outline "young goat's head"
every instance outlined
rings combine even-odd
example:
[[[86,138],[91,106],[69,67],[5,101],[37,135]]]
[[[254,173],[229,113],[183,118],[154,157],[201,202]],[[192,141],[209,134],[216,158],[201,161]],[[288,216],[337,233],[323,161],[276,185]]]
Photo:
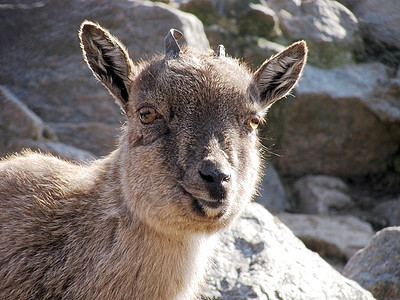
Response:
[[[156,229],[165,232],[212,232],[225,226],[241,212],[244,206],[253,196],[258,181],[260,161],[257,128],[269,107],[275,102],[289,93],[300,76],[306,60],[307,50],[304,42],[295,43],[282,52],[268,60],[253,74],[236,60],[225,56],[224,49],[221,45],[216,52],[199,52],[190,48],[180,49],[176,40],[182,36],[179,31],[171,29],[165,39],[165,53],[155,57],[148,62],[136,64],[131,61],[125,48],[116,38],[96,24],[84,21],[81,28],[80,36],[85,59],[96,77],[102,82],[115,98],[126,114],[128,121],[121,142],[121,169],[120,173],[124,196],[132,213]]]

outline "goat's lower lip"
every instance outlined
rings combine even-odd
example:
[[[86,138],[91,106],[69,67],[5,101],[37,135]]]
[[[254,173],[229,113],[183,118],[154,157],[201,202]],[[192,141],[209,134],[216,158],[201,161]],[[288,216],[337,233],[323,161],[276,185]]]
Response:
[[[214,200],[216,201],[210,201],[194,197],[194,196],[185,190],[184,189],[184,193],[188,196],[189,196],[192,202],[192,206],[195,212],[200,215],[203,216],[209,216],[209,213],[206,212],[206,210],[215,210],[215,211],[219,210],[220,211],[213,216],[218,218],[220,217],[224,214],[226,210],[222,207],[225,205],[224,201]]]
[[[213,218],[217,219],[221,217],[225,214],[226,210],[225,206],[223,201],[209,201],[192,197],[193,209],[194,207],[195,212],[201,215],[209,218]]]
[[[224,205],[224,202],[219,200],[211,201],[200,199],[196,199],[199,203],[200,205],[213,209],[217,209]]]

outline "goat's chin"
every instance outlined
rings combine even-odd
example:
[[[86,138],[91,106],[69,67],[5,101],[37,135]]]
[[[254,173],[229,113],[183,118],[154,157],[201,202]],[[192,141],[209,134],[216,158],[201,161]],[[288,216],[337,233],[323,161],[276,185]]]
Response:
[[[226,227],[240,214],[240,210],[236,204],[238,199],[228,198],[223,201],[218,201],[200,198],[195,197],[184,191],[182,201],[182,209],[184,209],[185,218],[192,230],[205,233],[212,233],[220,230]]]
[[[216,206],[214,202],[208,203],[204,200],[196,198],[185,192],[175,193],[174,199],[171,197],[165,205],[158,205],[149,201],[141,202],[142,205],[133,209],[132,213],[144,223],[158,232],[166,235],[181,236],[195,234],[212,234],[228,226],[236,216],[240,213],[237,208],[233,199],[227,200],[221,205]],[[146,207],[142,206],[146,202]]]

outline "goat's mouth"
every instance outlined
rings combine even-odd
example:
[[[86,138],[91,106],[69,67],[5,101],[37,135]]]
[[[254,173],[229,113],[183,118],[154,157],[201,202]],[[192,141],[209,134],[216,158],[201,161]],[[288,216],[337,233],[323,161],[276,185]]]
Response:
[[[198,215],[205,217],[216,219],[218,219],[222,217],[227,211],[227,202],[228,201],[224,200],[204,199],[196,197],[190,193],[185,190],[184,189],[184,194],[190,198],[192,207],[194,212]]]
[[[218,201],[209,201],[201,199],[195,198],[193,196],[192,201],[192,205],[194,209],[194,211],[202,216],[206,216],[205,217],[218,219],[222,217],[226,212],[227,210],[227,206],[224,202]]]

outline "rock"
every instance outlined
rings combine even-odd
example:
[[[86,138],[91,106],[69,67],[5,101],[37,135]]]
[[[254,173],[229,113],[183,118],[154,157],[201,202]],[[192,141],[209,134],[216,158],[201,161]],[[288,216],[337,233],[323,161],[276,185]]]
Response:
[[[232,33],[230,32],[225,28],[219,25],[215,24],[206,27],[205,30],[206,33],[211,46],[215,50],[217,46],[221,44],[225,47],[230,56],[232,56],[232,50],[234,49],[236,50],[234,45],[235,43]]]
[[[307,245],[311,249],[324,256],[349,259],[356,251],[366,246],[374,234],[371,225],[352,216],[324,216],[297,214],[282,213],[277,215],[280,220],[293,231],[293,233]]]
[[[387,226],[400,226],[400,197],[397,199],[382,202],[377,205],[373,210],[374,215],[378,216],[385,219],[386,221]]]
[[[344,181],[339,178],[328,176],[320,175],[318,176],[306,176],[296,181],[294,185],[294,190],[298,197],[299,202],[298,206],[298,210],[300,213],[313,214],[327,214],[331,211],[335,212],[344,210],[354,206],[354,204],[350,196],[347,195],[348,188]]]
[[[201,23],[197,18],[165,4],[146,1],[133,1],[125,0],[110,2],[105,0],[73,1],[54,0],[40,2],[41,5],[32,5],[31,1],[19,1],[20,5],[0,5],[0,18],[2,22],[2,33],[0,37],[0,80],[37,115],[46,123],[50,121],[62,143],[68,143],[72,137],[78,142],[73,144],[99,155],[109,152],[110,143],[91,145],[87,141],[104,139],[101,125],[97,130],[81,130],[84,124],[100,124],[116,130],[124,119],[121,115],[118,107],[104,88],[100,86],[87,67],[82,57],[78,36],[78,31],[82,21],[88,19],[98,22],[120,38],[126,45],[133,59],[144,58],[163,51],[163,39],[170,27],[180,29],[184,34],[184,39],[188,45],[202,49],[208,48],[208,42]],[[65,135],[63,123],[69,127],[69,133]],[[60,126],[53,126],[56,122]]]
[[[264,206],[268,211],[274,214],[290,209],[290,205],[287,199],[285,191],[282,183],[280,179],[279,175],[271,163],[268,163],[264,172],[265,174],[262,179],[259,189],[259,196],[256,197],[255,201],[260,204]]]
[[[356,281],[362,286],[373,294],[377,299],[384,300],[391,300],[400,299],[400,275],[399,271],[400,253],[400,227],[388,227],[378,232],[366,247],[355,254],[348,262],[345,267],[344,272],[345,276]]]
[[[218,13],[213,5],[210,0],[192,0],[190,1],[183,1],[179,4],[179,8],[183,11],[191,13],[195,15],[202,21],[205,26],[217,23],[220,17]]]
[[[61,141],[74,147],[84,149],[97,155],[106,155],[116,148],[118,141],[117,137],[120,132],[120,128],[116,127],[116,125],[99,122],[83,122],[79,123],[48,123],[54,130]]]
[[[0,152],[4,154],[8,141],[14,138],[31,139],[37,140],[43,138],[47,129],[43,121],[7,88],[4,86],[0,85],[0,133],[1,148]]]
[[[307,65],[298,87],[296,88],[297,94],[327,94],[335,98],[359,98],[363,101],[365,99],[384,83],[389,80],[388,74],[390,69],[384,65],[379,63],[365,63],[356,65],[352,64],[328,70],[322,69],[311,65]]]
[[[50,153],[58,157],[71,161],[80,163],[85,162],[89,162],[95,159],[96,157],[95,155],[89,152],[72,146],[57,142],[49,141],[37,141],[29,139],[16,139],[11,141],[8,148],[10,153],[16,152],[20,152],[25,149],[28,149],[44,153]]]
[[[217,11],[221,16],[224,16],[232,18],[236,17],[242,14],[243,12],[244,11],[248,9],[250,3],[254,3],[259,1],[251,0],[210,0]]]
[[[329,0],[301,1],[290,1],[272,0],[267,2],[271,8],[278,12],[279,20],[284,35],[291,41],[303,39],[307,41],[310,51],[309,60],[312,64],[323,67],[332,67],[352,62],[363,53],[363,49],[362,40],[359,31],[358,21],[351,11],[338,2]]]
[[[275,161],[280,174],[285,175],[301,176],[309,174],[323,174],[341,177],[363,176],[383,172],[391,165],[395,155],[399,148],[400,130],[400,118],[396,118],[396,107],[381,97],[381,104],[374,103],[375,94],[382,89],[382,85],[389,80],[387,67],[378,63],[371,64],[349,65],[328,70],[324,70],[310,65],[306,66],[304,74],[295,92],[297,98],[278,102],[271,110],[269,116],[270,122],[275,127],[269,131],[277,133],[277,149],[284,149],[279,153],[281,157]],[[395,104],[400,107],[399,103]]]
[[[95,156],[89,152],[58,142],[58,138],[43,120],[32,111],[19,99],[4,86],[0,86],[0,156],[4,156],[27,149],[43,152],[47,152],[65,159],[82,162],[92,160]]]
[[[254,203],[248,205],[242,218],[229,230],[222,235],[220,248],[216,252],[216,258],[214,262],[214,268],[209,272],[207,289],[203,294],[203,299],[273,299],[277,300],[302,299],[358,299],[374,299],[371,295],[354,282],[343,277],[316,254],[307,249],[279,220],[275,218],[259,204]]]
[[[349,65],[339,68],[335,68],[331,70],[325,70],[308,65],[303,77],[301,83],[297,89],[298,94],[327,94],[335,98],[357,98],[381,120],[391,122],[400,122],[400,103],[387,97],[376,97],[377,91],[384,92],[386,86],[392,86],[396,80],[388,76],[390,69],[381,63],[365,63],[356,65]],[[388,90],[386,93],[390,93]]]
[[[270,38],[276,37],[279,33],[279,22],[278,17],[275,12],[271,9],[264,5],[250,3],[248,9],[243,12],[237,20],[239,32],[242,34]]]
[[[362,25],[367,32],[367,34],[371,36],[371,38],[380,41],[390,47],[400,49],[400,42],[399,38],[400,34],[400,30],[399,26],[400,22],[400,2],[396,0],[346,0],[347,3],[351,8],[355,15],[359,18]]]

